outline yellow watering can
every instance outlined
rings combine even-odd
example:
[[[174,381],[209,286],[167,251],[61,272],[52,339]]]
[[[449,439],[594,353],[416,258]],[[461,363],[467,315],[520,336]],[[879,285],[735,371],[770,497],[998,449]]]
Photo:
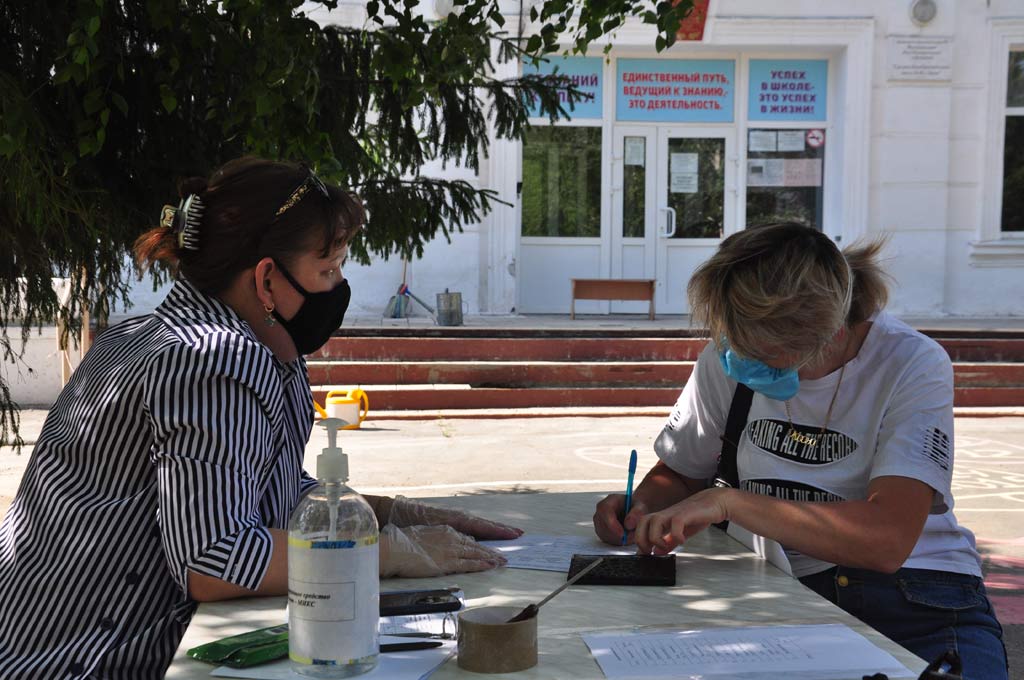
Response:
[[[325,398],[325,405],[322,409],[314,400],[314,405],[322,417],[340,418],[348,423],[340,429],[360,429],[362,421],[366,418],[369,408],[368,396],[365,391],[359,388],[346,388],[329,391]]]

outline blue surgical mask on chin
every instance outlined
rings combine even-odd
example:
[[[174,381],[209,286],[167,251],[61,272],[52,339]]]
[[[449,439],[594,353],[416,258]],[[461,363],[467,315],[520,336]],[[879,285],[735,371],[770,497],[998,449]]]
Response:
[[[769,366],[760,361],[739,356],[730,349],[726,349],[720,353],[720,360],[724,371],[727,376],[747,386],[754,391],[774,400],[785,401],[794,397],[799,389],[799,381],[798,372],[796,368],[777,369]]]

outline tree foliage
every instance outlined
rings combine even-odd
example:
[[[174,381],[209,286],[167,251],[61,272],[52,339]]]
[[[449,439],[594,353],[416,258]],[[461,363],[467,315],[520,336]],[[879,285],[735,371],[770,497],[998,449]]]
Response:
[[[362,27],[321,26],[308,17],[300,0],[8,0],[0,4],[0,348],[5,362],[15,362],[20,350],[7,331],[20,326],[23,343],[32,329],[62,316],[76,335],[83,309],[101,317],[113,306],[128,304],[124,262],[135,236],[155,223],[161,205],[176,196],[175,183],[181,177],[206,174],[225,161],[243,154],[308,161],[326,178],[356,188],[370,209],[370,224],[352,252],[365,263],[370,253],[420,256],[425,242],[479,220],[501,197],[467,182],[423,177],[421,166],[435,160],[476,168],[487,150],[490,124],[499,138],[520,138],[527,126],[527,97],[535,97],[544,115],[554,120],[569,115],[557,96],[567,85],[556,77],[497,78],[495,61],[536,60],[557,52],[585,53],[591,43],[634,17],[657,28],[656,48],[671,46],[679,20],[691,8],[691,1],[650,3],[639,0],[548,0],[528,11],[536,31],[521,37],[522,16],[510,28],[498,0],[454,0],[455,11],[439,22],[426,19],[416,0],[366,2],[368,22]],[[0,376],[0,442],[18,429],[7,384]],[[70,298],[62,304],[53,291],[51,276],[71,279]],[[324,0],[322,6],[335,9],[339,0]]]

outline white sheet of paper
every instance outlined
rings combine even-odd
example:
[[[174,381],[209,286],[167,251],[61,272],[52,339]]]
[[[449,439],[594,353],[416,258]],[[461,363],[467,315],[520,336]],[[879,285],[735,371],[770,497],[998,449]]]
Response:
[[[643,167],[645,164],[645,138],[641,137],[626,137],[624,147],[624,161],[626,165]]]
[[[844,624],[796,626],[725,628],[687,631],[626,633],[582,633],[583,638],[608,680],[631,678],[704,678],[718,676],[733,678],[814,678],[828,680],[855,677],[881,672],[893,677],[914,677],[911,673],[894,658]]]
[[[784,159],[784,185],[788,187],[818,187],[822,185],[822,162],[820,158],[810,159]]]
[[[674,172],[670,174],[670,193],[681,193],[692,194],[697,193],[699,184],[697,173],[682,173]]]
[[[670,173],[697,173],[699,157],[698,153],[686,153],[674,152],[670,154]]]
[[[376,669],[358,677],[370,680],[424,680],[449,659],[456,651],[456,641],[444,641],[441,647],[429,649],[381,654]],[[252,680],[298,680],[304,676],[299,675],[292,669],[298,665],[286,658],[275,662],[249,668],[239,669],[220,667],[211,672],[211,677],[242,678]],[[381,636],[380,643],[405,643],[416,640],[399,637]]]
[[[791,565],[781,545],[775,541],[752,533],[734,522],[730,522],[726,533],[741,543],[760,557],[775,566],[788,575],[792,576]]]
[[[456,630],[455,619],[458,612],[425,614],[388,617],[381,617],[379,631],[381,635],[396,635],[412,633],[437,634],[449,633],[454,634]],[[448,619],[447,627],[444,623]]]
[[[753,152],[775,152],[777,148],[777,133],[773,130],[750,130],[748,138],[748,151]]]
[[[517,539],[504,541],[482,541],[481,543],[499,551],[508,559],[507,568],[530,569],[562,572],[567,573],[571,562],[572,554],[587,554],[629,555],[637,553],[633,546],[618,548],[607,545],[595,537],[535,535],[526,534]]]
[[[780,130],[778,133],[778,139],[777,150],[780,152],[801,152],[805,151],[805,142],[806,132],[803,130]]]
[[[748,186],[784,186],[784,163],[783,159],[748,159],[747,180]]]

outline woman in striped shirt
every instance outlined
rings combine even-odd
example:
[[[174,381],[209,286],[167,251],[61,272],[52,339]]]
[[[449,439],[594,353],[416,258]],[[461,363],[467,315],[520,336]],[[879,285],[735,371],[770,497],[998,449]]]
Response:
[[[49,413],[14,501],[0,527],[0,678],[161,678],[199,601],[287,592],[287,519],[301,495],[316,484],[302,469],[303,454],[314,417],[303,354],[317,350],[340,325],[351,292],[341,273],[349,239],[360,229],[365,217],[356,197],[322,182],[305,167],[247,157],[228,163],[209,179],[190,179],[181,186],[182,203],[135,244],[141,264],[170,263],[180,277],[154,314],[123,322],[100,336]],[[468,538],[514,538],[519,530],[403,499],[368,497],[382,527],[381,575],[420,576],[487,569],[504,563],[501,557]]]

